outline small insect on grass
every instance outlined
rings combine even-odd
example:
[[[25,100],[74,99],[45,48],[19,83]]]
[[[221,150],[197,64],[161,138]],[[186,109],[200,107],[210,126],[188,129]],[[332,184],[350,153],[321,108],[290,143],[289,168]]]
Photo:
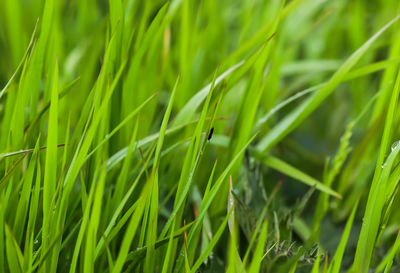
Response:
[[[209,134],[208,135],[208,141],[210,141],[213,135],[214,129],[214,128],[213,126],[210,130]]]

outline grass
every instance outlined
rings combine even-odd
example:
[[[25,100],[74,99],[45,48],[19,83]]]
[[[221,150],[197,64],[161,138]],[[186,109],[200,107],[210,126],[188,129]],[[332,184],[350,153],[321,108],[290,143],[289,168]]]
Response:
[[[400,61],[400,4],[394,0],[379,1],[247,0],[194,1],[190,0],[156,1],[115,0],[105,1],[5,0],[0,11],[0,226],[0,272],[162,272],[269,272],[356,273],[400,271],[399,207],[400,203],[399,127]]]

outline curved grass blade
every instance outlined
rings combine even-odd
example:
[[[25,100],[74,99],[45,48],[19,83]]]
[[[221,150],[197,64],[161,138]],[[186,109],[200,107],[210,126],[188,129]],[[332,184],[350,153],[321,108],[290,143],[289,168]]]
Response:
[[[346,60],[343,64],[334,74],[325,86],[318,92],[313,95],[301,104],[274,127],[257,145],[257,151],[264,154],[272,147],[283,139],[287,135],[296,128],[333,92],[348,74],[350,70],[367,51],[376,40],[380,36],[400,18],[400,16],[397,16],[383,27]]]

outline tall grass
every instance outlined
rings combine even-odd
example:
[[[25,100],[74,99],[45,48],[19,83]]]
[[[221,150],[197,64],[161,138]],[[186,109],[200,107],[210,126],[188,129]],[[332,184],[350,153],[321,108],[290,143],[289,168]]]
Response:
[[[278,0],[191,0],[155,1],[113,0],[108,1],[3,0],[0,17],[0,272],[160,272],[164,273],[193,272],[398,272],[400,197],[399,135],[400,51],[400,4],[395,0],[348,1]]]

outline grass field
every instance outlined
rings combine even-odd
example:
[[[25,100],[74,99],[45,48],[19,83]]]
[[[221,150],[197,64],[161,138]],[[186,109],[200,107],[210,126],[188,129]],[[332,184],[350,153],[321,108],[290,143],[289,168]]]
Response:
[[[142,0],[1,0],[0,9],[0,272],[88,272],[158,272],[162,273],[199,272],[288,272],[335,273],[400,272],[400,159],[400,114],[398,101],[400,90],[400,4],[398,0]]]

